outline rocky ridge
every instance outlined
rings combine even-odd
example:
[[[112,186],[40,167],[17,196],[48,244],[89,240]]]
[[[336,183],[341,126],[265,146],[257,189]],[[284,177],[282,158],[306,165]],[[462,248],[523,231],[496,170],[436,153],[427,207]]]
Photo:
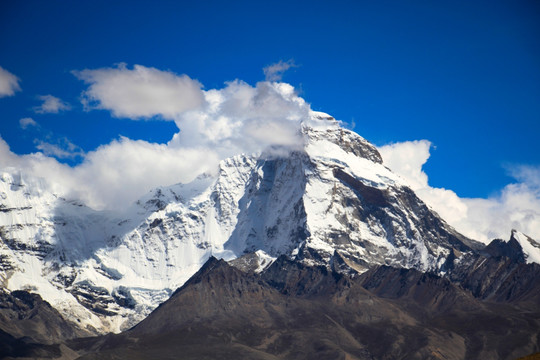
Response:
[[[176,358],[180,353],[185,359],[239,358],[262,359],[440,359],[513,359],[539,350],[538,333],[540,318],[537,308],[527,313],[510,302],[494,303],[477,299],[469,292],[444,278],[417,270],[379,266],[354,277],[333,271],[324,266],[311,266],[280,256],[274,263],[259,274],[241,271],[213,257],[186,283],[136,327],[121,334],[73,341],[67,343],[81,355],[80,359]]]

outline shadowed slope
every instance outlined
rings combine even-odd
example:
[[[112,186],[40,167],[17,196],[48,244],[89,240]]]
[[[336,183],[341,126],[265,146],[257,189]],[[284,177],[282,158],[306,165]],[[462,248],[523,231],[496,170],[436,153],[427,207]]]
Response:
[[[72,338],[83,336],[89,334],[79,329],[73,324],[63,319],[61,315],[48,303],[42,300],[39,295],[23,291],[14,291],[10,293],[4,289],[0,289],[0,358],[14,357],[41,358],[58,358],[63,353],[69,353],[65,347],[56,344]]]

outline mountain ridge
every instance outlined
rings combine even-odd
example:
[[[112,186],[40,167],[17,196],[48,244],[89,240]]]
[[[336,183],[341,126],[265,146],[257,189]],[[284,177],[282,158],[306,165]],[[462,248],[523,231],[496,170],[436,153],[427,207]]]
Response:
[[[537,333],[540,322],[539,312],[527,313],[510,303],[499,304],[477,299],[470,293],[442,277],[413,269],[393,268],[382,265],[356,277],[331,271],[325,267],[306,265],[282,256],[260,274],[241,271],[222,260],[212,258],[187,282],[147,318],[133,328],[121,334],[68,343],[83,359],[118,358],[176,358],[180,352],[184,358],[209,359],[213,358],[234,359],[240,357],[259,359],[310,359],[315,356],[322,359],[460,359],[468,358],[513,359],[539,350]]]
[[[0,277],[7,290],[25,289],[37,292],[69,319],[81,319],[80,327],[93,332],[118,332],[132,327],[173,294],[213,255],[226,260],[240,259],[250,253],[252,265],[261,271],[281,255],[308,265],[321,266],[349,273],[363,273],[380,264],[445,274],[463,269],[477,261],[485,246],[461,235],[420,200],[402,179],[385,167],[376,148],[359,135],[340,127],[334,119],[322,113],[313,113],[313,123],[303,126],[303,149],[271,149],[260,154],[238,155],[222,161],[215,174],[202,174],[190,183],[157,188],[148,193],[123,213],[97,212],[76,201],[68,201],[46,191],[45,186],[31,179],[25,184],[24,176],[4,174],[1,179],[0,224]],[[516,233],[522,247],[533,243]],[[535,247],[528,249],[527,259],[535,259]],[[456,275],[454,281],[474,281],[461,279]]]

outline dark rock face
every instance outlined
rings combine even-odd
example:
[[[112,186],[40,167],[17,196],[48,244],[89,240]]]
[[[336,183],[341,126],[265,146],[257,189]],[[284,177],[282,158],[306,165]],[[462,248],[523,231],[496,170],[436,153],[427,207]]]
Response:
[[[412,305],[421,307],[421,309],[410,308],[419,312],[429,312],[435,314],[443,313],[459,309],[465,311],[476,311],[484,309],[471,294],[460,287],[454,284],[449,280],[430,273],[423,273],[414,269],[399,269],[386,266],[382,266],[361,275],[359,279],[363,287],[380,297],[390,299],[407,299],[408,305]]]
[[[493,240],[484,250],[489,256],[497,258],[506,257],[514,262],[519,263],[525,263],[524,253],[518,241],[512,237],[508,242],[498,239]]]
[[[521,246],[512,233],[510,240],[506,241],[498,239],[492,241],[489,245],[477,252],[465,254],[460,257],[454,256],[449,256],[445,265],[445,277],[454,283],[471,292],[473,296],[479,299],[503,303],[521,304],[527,307],[536,307],[540,302],[540,265],[533,263],[525,264],[525,256]]]
[[[50,345],[38,344],[29,342],[24,339],[18,339],[0,329],[0,359],[25,358],[27,359],[58,358],[62,355],[62,352],[59,345]]]
[[[345,172],[341,169],[334,169],[334,176],[354,191],[363,199],[365,203],[376,206],[380,207],[384,207],[389,206],[385,196],[384,191],[376,188],[365,185],[360,181]]]
[[[540,265],[535,263],[527,264],[513,260],[514,252],[509,252],[512,257],[504,256],[488,256],[478,255],[472,256],[455,266],[447,275],[450,280],[468,290],[476,297],[481,299],[500,302],[526,302],[532,304],[540,304]]]
[[[307,298],[324,297],[331,293],[335,293],[339,287],[344,285],[348,278],[342,274],[328,270],[325,266],[307,266],[301,263],[289,260],[285,256],[281,256],[267,269],[260,276],[265,282],[285,295]]]
[[[383,162],[382,158],[376,147],[355,133],[346,129],[341,128],[337,129],[317,130],[311,128],[307,135],[312,138],[317,137],[323,137],[342,148],[345,151],[353,154],[359,157],[367,159],[380,164]]]
[[[63,319],[61,315],[48,303],[42,300],[40,296],[26,291],[14,291],[10,293],[4,290],[0,290],[0,329],[16,337],[25,337],[31,341],[50,344],[87,334],[77,329],[71,323]]]
[[[9,292],[0,288],[0,358],[11,357],[44,358],[60,357],[62,353],[59,343],[72,338],[90,335],[79,329],[73,324],[63,319],[61,315],[48,303],[42,300],[39,295],[23,291],[17,291]]]
[[[211,258],[200,271],[141,323],[125,333],[97,338],[73,341],[68,344],[83,354],[81,359],[141,359],[152,358],[171,359],[180,357],[184,359],[314,359],[513,359],[539,350],[540,309],[532,307],[526,311],[509,303],[499,304],[479,300],[466,290],[446,279],[414,270],[399,269],[383,266],[353,278],[333,272],[324,267],[312,267],[281,257],[260,275],[244,273],[221,260]]]

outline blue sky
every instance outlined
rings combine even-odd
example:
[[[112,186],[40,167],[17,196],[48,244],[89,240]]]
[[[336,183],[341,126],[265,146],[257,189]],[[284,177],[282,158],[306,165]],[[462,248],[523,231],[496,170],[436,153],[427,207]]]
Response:
[[[361,135],[378,146],[392,143],[425,139],[431,142],[430,158],[424,166],[431,187],[451,189],[460,197],[485,198],[496,196],[509,184],[517,182],[515,169],[525,167],[534,174],[540,163],[540,4],[536,1],[508,1],[151,1],[2,1],[0,5],[0,67],[17,77],[20,90],[0,98],[0,136],[17,155],[39,152],[54,156],[47,144],[65,152],[56,154],[58,160],[73,167],[83,162],[86,154],[123,137],[155,143],[167,143],[178,130],[175,121],[165,121],[160,114],[143,121],[131,121],[128,116],[115,116],[110,110],[86,110],[80,100],[91,84],[77,75],[77,71],[115,68],[122,62],[131,70],[135,64],[179,75],[184,74],[201,83],[204,90],[225,88],[227,82],[239,79],[253,86],[265,79],[263,68],[281,61],[292,61],[295,65],[283,74],[283,81],[292,85],[314,110],[324,111],[345,122]],[[59,100],[42,107],[49,94]]]

